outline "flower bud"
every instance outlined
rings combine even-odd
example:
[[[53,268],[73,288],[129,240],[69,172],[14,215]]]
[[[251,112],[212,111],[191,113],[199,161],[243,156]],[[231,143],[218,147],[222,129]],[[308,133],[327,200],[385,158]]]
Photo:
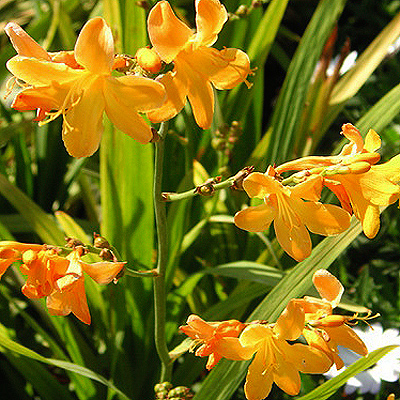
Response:
[[[162,67],[162,62],[159,56],[154,50],[147,47],[138,49],[135,57],[139,66],[144,70],[153,74],[156,74],[161,71]]]

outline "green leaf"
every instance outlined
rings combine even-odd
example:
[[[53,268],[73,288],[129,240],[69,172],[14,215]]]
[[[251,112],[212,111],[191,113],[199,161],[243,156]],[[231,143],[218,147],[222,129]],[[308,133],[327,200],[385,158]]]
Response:
[[[367,356],[363,357],[348,367],[339,375],[326,382],[304,396],[297,398],[297,400],[325,400],[331,396],[344,384],[352,377],[372,366],[383,357],[392,350],[398,347],[397,345],[390,345],[378,349],[368,354]]]
[[[327,269],[330,265],[338,256],[354,239],[361,231],[361,224],[353,217],[350,228],[345,232],[334,237],[327,237],[317,246],[313,250],[310,256],[305,260],[297,264],[271,291],[258,306],[250,316],[247,321],[260,320],[275,321],[286,306],[290,299],[299,297],[305,294],[308,289],[311,285],[313,273],[318,269]],[[240,384],[244,378],[249,362],[241,362],[237,361],[221,360],[204,381],[200,389],[195,396],[193,400],[228,400]]]
[[[47,214],[25,194],[19,189],[10,183],[4,174],[0,174],[0,193],[13,205],[45,243],[49,244],[58,245],[64,243],[64,236],[62,232],[58,227],[53,218]]]
[[[389,46],[400,36],[400,12],[383,30],[361,55],[357,61],[355,66],[348,71],[338,82],[333,89],[329,104],[334,105],[344,102],[355,95],[362,86],[381,62],[387,54]]]
[[[64,369],[68,371],[73,372],[101,383],[106,386],[113,390],[115,393],[119,395],[121,399],[128,400],[130,399],[122,392],[110,381],[105,378],[101,375],[89,369],[73,363],[65,361],[48,358],[42,356],[27,347],[23,346],[9,338],[4,332],[5,331],[0,331],[0,338],[1,346],[13,352],[38,361]]]
[[[342,11],[345,4],[345,0],[340,0],[332,2],[331,0],[322,0],[319,4],[302,38],[291,63],[277,102],[272,119],[272,129],[269,147],[265,159],[269,164],[277,163],[278,164],[290,158],[293,143],[296,138],[296,133],[299,127],[300,116],[303,111],[305,101],[312,76],[324,46],[336,22]],[[266,168],[264,164],[261,168]]]
[[[272,267],[250,261],[239,261],[231,263],[223,264],[213,268],[205,270],[204,273],[219,275],[240,279],[246,279],[255,282],[259,282],[272,287],[276,285],[284,275],[284,273]]]

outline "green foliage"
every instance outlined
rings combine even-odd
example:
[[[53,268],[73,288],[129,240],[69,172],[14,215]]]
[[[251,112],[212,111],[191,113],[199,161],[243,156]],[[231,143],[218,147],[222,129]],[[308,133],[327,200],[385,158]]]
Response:
[[[169,192],[182,192],[203,184],[208,178],[220,175],[225,179],[251,163],[260,172],[270,165],[313,153],[329,154],[338,150],[340,123],[352,121],[364,135],[371,127],[383,136],[383,157],[399,153],[400,91],[398,58],[388,55],[387,48],[400,33],[398,1],[383,1],[379,6],[379,22],[356,30],[371,2],[348,0],[309,2],[274,0],[245,5],[246,13],[236,12],[243,4],[238,0],[224,2],[231,15],[214,47],[239,47],[248,53],[256,73],[248,78],[253,87],[240,86],[217,94],[215,118],[210,130],[202,131],[196,125],[189,105],[169,123],[162,189]],[[311,257],[298,264],[284,254],[272,236],[261,237],[241,231],[232,224],[232,215],[250,202],[243,192],[225,189],[209,197],[199,196],[167,204],[168,258],[166,269],[166,342],[175,363],[172,380],[173,386],[188,385],[196,389],[195,400],[243,399],[240,390],[248,363],[223,360],[205,378],[203,361],[183,353],[191,346],[178,329],[192,312],[209,320],[238,319],[275,321],[290,299],[310,293],[312,272],[320,268],[333,270],[348,289],[350,301],[381,312],[384,326],[400,327],[399,311],[398,210],[389,208],[382,217],[382,230],[374,242],[367,241],[354,220],[348,232],[316,242]],[[93,231],[102,233],[132,270],[154,269],[157,257],[153,193],[154,157],[152,145],[140,145],[107,122],[100,151],[88,160],[71,158],[65,150],[60,136],[61,120],[39,127],[33,120],[33,112],[19,113],[9,107],[12,94],[0,106],[0,239],[63,245],[65,234],[89,244]],[[85,284],[93,323],[87,327],[72,317],[49,317],[44,301],[24,298],[20,292],[22,277],[16,266],[4,274],[0,287],[0,371],[15,398],[28,399],[151,399],[161,369],[154,341],[153,279],[124,276],[117,285],[100,286],[87,278]],[[49,50],[72,49],[79,31],[88,18],[102,14],[113,29],[117,52],[133,56],[138,48],[149,44],[145,27],[148,9],[128,0],[25,0],[0,3],[3,21],[14,20]],[[344,31],[355,42],[360,55],[354,67],[342,76],[327,77],[320,67],[330,64],[326,44],[337,24],[338,36],[331,52],[338,54],[344,42]],[[339,376],[302,396],[301,400],[340,398],[339,388],[350,377],[370,366],[391,349],[387,346],[362,359]],[[218,132],[231,126],[234,120],[241,123],[241,135],[231,147],[217,147]],[[15,53],[5,34],[0,32],[0,79],[4,85],[9,77],[4,65]],[[193,2],[170,1],[178,14],[194,25]],[[282,398],[282,392],[272,392],[271,398]]]

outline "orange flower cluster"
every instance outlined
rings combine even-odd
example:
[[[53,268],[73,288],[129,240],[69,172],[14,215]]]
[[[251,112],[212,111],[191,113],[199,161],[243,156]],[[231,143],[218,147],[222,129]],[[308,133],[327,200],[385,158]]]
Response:
[[[335,362],[337,369],[343,368],[343,362],[339,356],[337,346],[341,345],[350,349],[361,355],[367,355],[366,346],[348,324],[359,319],[368,319],[355,316],[332,315],[333,308],[337,306],[344,290],[340,282],[326,270],[319,270],[314,273],[313,282],[322,298],[305,297],[301,299],[292,299],[274,324],[257,321],[245,324],[235,320],[216,322],[207,322],[195,315],[188,316],[187,325],[179,327],[182,331],[194,340],[191,350],[200,345],[195,354],[199,356],[208,356],[207,368],[211,370],[222,357],[233,360],[248,360],[254,356],[248,370],[245,386],[245,395],[248,400],[261,400],[267,397],[274,383],[289,395],[298,395],[301,384],[299,372],[315,374],[325,373]],[[308,344],[288,342],[297,341],[302,336]]]
[[[125,262],[109,262],[85,263],[81,258],[84,254],[84,248],[80,246],[75,247],[66,257],[62,256],[58,248],[46,245],[30,244],[8,241],[2,241],[0,245],[0,278],[11,264],[18,261],[23,262],[20,266],[21,273],[28,276],[26,282],[22,288],[23,295],[31,299],[47,297],[46,301],[47,307],[51,315],[59,315],[64,316],[72,313],[84,323],[90,324],[91,318],[86,298],[84,283],[84,272],[100,284],[108,284],[116,278],[124,267]]]
[[[138,113],[146,113],[152,122],[161,122],[171,119],[181,111],[188,96],[197,123],[204,129],[211,127],[214,109],[214,95],[212,85],[218,89],[230,89],[245,81],[251,71],[248,56],[240,50],[226,48],[220,51],[210,47],[217,39],[218,34],[227,19],[227,10],[218,0],[195,0],[197,33],[193,33],[191,29],[176,17],[167,1],[158,2],[149,14],[148,29],[153,49],[139,49],[135,59],[140,67],[151,74],[161,74],[155,79],[139,76],[128,66],[125,57],[114,55],[114,42],[110,28],[100,16],[89,20],[81,30],[73,51],[52,53],[46,51],[15,23],[6,24],[5,30],[18,54],[7,62],[7,67],[23,90],[15,98],[12,107],[20,111],[37,110],[37,121],[41,125],[63,115],[63,141],[69,153],[75,157],[91,156],[98,149],[103,130],[103,115],[104,111],[116,127],[141,143],[148,143],[154,137],[151,128]],[[172,63],[172,71],[162,74],[164,63]],[[113,70],[123,71],[126,75],[117,77],[112,75]]]
[[[376,150],[380,148],[381,142],[379,135],[373,130],[369,131],[364,141],[359,131],[351,123],[342,126],[342,134],[351,142],[344,146],[340,154],[336,156],[310,156],[291,161],[274,168],[270,165],[265,174],[254,172],[244,179],[243,186],[249,197],[260,198],[265,202],[261,205],[247,208],[238,212],[235,216],[235,223],[239,228],[252,232],[260,232],[268,229],[273,221],[278,242],[287,253],[299,262],[311,254],[311,242],[308,231],[327,236],[341,233],[349,227],[351,214],[361,221],[364,233],[368,238],[372,238],[377,234],[380,224],[380,209],[397,201],[400,197],[400,154],[380,166],[375,164],[381,159]],[[341,207],[319,203],[323,186],[329,188],[340,201]],[[300,171],[283,180],[281,174],[287,171]]]

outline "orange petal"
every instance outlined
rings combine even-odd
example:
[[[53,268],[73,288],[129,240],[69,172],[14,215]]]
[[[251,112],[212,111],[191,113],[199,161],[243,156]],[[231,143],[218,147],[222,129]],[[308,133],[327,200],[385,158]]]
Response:
[[[272,371],[272,366],[265,364],[264,359],[262,352],[256,354],[255,358],[249,366],[245,384],[244,389],[247,400],[262,400],[266,398],[270,392],[272,387],[273,380]]]
[[[276,215],[276,211],[272,208],[265,204],[257,206],[249,207],[236,213],[234,217],[234,222],[236,226],[242,229],[246,230],[250,232],[262,232],[268,229],[271,223]]]
[[[190,28],[176,17],[170,5],[167,1],[159,1],[152,9],[149,14],[147,24],[149,37],[152,44],[159,55],[167,63],[172,62],[177,55],[184,47],[193,34]]]
[[[285,355],[286,359],[295,366],[296,370],[305,373],[315,373],[319,374],[328,371],[332,364],[332,360],[323,352],[313,347],[298,343],[291,345],[286,343],[282,346],[280,346]]]
[[[150,121],[156,123],[169,120],[177,115],[183,108],[186,102],[189,86],[186,75],[177,60],[175,64],[175,68],[173,72],[169,72],[156,80],[164,85],[167,95],[167,99],[161,107],[152,111],[147,114]]]
[[[78,319],[87,324],[90,324],[91,320],[89,309],[88,307],[84,285],[84,279],[82,278],[77,280],[71,289],[65,292],[54,291],[52,294],[47,297],[46,304],[50,314],[52,315],[65,316],[72,312]]]
[[[84,72],[85,71],[71,68],[64,64],[60,63],[55,63],[48,61],[39,60],[34,58],[28,58],[20,56],[16,56],[7,61],[7,67],[13,75],[31,85],[38,86],[45,86],[52,85],[53,81],[57,81],[58,84],[62,84],[66,82],[75,80],[84,77]]]
[[[10,248],[1,248],[0,246],[0,278],[6,271],[11,264],[16,261],[21,260],[21,253],[18,251],[14,249]]]
[[[111,30],[103,18],[97,17],[90,20],[85,24],[80,33],[76,42],[74,52],[76,61],[91,72],[95,74],[104,75],[109,75],[111,72],[114,60],[114,44]]]
[[[51,61],[58,63],[63,63],[74,69],[83,69],[83,67],[76,62],[74,51],[59,51],[57,52],[53,52],[49,53],[50,57],[51,57]]]
[[[70,83],[59,85],[55,80],[52,85],[48,86],[31,88],[27,88],[23,90],[17,95],[12,104],[12,108],[21,111],[34,110],[40,108],[48,112],[54,110],[61,108],[70,89],[71,85]]]
[[[214,107],[214,92],[211,83],[203,76],[189,66],[184,70],[188,78],[189,89],[188,92],[188,98],[191,105],[193,114],[197,124],[204,129],[210,128],[213,119]]]
[[[80,265],[81,265],[84,272],[85,272],[94,280],[99,284],[107,284],[111,282],[120,272],[123,268],[126,262],[108,262],[86,263],[80,261]]]
[[[200,47],[200,48],[190,53],[187,57],[190,61],[191,67],[210,80],[217,89],[230,89],[245,81],[247,77],[251,72],[249,59],[246,53],[240,50],[232,48],[226,48],[222,50],[218,50],[214,48]]]
[[[17,24],[13,22],[8,22],[4,29],[6,33],[9,37],[13,46],[17,52],[21,56],[29,57],[46,60],[50,61],[50,57],[48,53],[30,36]]]
[[[381,147],[381,139],[379,135],[372,129],[370,129],[367,134],[365,138],[365,140],[364,149],[371,153],[376,151],[377,150]]]
[[[303,310],[300,304],[294,300],[291,300],[278,319],[273,329],[280,339],[291,340],[296,340],[301,335],[304,328],[305,319],[305,315]]]
[[[305,181],[301,183],[296,185],[290,189],[292,194],[293,195],[301,198],[307,200],[314,201],[318,201],[320,198],[323,185],[323,178],[319,175],[315,175],[310,177]]]
[[[324,269],[318,269],[313,275],[312,281],[314,285],[321,297],[323,299],[327,300],[332,306],[334,309],[339,303],[343,293],[344,293],[344,287],[337,278],[328,271]]]
[[[301,224],[297,226],[290,226],[281,218],[276,218],[274,221],[274,228],[276,233],[276,237],[279,243],[284,250],[293,258],[297,261],[301,261],[310,255],[312,246],[310,237],[305,225]]]
[[[275,194],[283,191],[288,188],[285,188],[275,179],[268,175],[257,172],[253,172],[246,177],[243,182],[243,187],[248,195],[252,198],[255,197],[263,199],[271,194]]]
[[[229,337],[225,337],[218,340],[215,346],[215,351],[223,357],[227,359],[234,360],[247,360],[251,358],[254,353],[254,347],[246,347],[241,344],[238,338]]]
[[[368,205],[366,209],[365,213],[362,220],[362,224],[363,230],[365,234],[369,239],[372,239],[376,236],[379,231],[380,227],[380,210],[379,206],[372,205]]]
[[[356,148],[356,152],[362,152],[364,146],[364,142],[362,137],[358,129],[348,122],[347,124],[342,125],[342,132],[341,132],[347,139],[355,144]]]
[[[88,80],[85,84],[84,91],[78,103],[71,108],[64,117],[63,131],[62,135],[65,146],[68,152],[74,157],[86,157],[91,155],[98,149],[100,140],[104,129],[102,121],[103,112],[105,108],[103,92],[103,78],[94,76],[94,79]]]
[[[329,338],[335,342],[339,345],[343,346],[363,356],[368,354],[368,351],[364,343],[353,330],[348,325],[342,325],[337,327],[324,327],[324,329],[328,334]]]
[[[301,207],[297,208],[297,212],[309,230],[314,233],[327,236],[330,235],[334,235],[342,232],[349,228],[350,224],[350,215],[348,212],[337,206],[315,202],[302,202]]]
[[[273,379],[277,386],[281,388],[286,393],[293,396],[298,394],[300,390],[301,384],[300,376],[298,371],[294,365],[292,364],[290,359],[290,362],[278,362],[273,369]]]
[[[217,40],[218,34],[229,17],[224,6],[217,0],[195,0],[196,16],[196,25],[197,31],[195,40],[199,45],[210,46]]]

